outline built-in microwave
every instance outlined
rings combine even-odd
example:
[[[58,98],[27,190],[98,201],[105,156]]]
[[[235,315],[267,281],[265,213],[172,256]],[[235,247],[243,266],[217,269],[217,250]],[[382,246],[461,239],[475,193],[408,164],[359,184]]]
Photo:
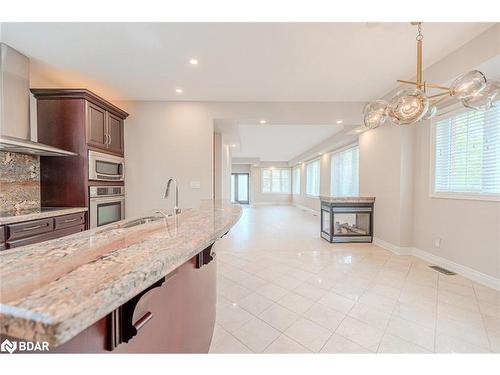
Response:
[[[89,150],[88,155],[89,180],[110,181],[124,181],[124,158]]]

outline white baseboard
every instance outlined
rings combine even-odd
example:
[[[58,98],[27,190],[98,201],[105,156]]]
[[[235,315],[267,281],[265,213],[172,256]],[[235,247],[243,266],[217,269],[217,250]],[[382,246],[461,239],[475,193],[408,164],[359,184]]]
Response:
[[[373,243],[398,255],[412,255],[413,251],[413,247],[406,247],[398,246],[383,240],[377,237],[373,237]]]
[[[272,205],[280,205],[289,206],[293,204],[290,202],[285,202],[275,201],[277,202],[271,201],[263,201],[261,202],[254,202],[249,205],[251,206],[255,206]]]
[[[315,214],[319,214],[319,211],[317,210],[312,209],[308,207],[295,203],[293,203],[294,206],[298,208]]]
[[[466,266],[459,264],[445,258],[441,257],[420,249],[413,248],[413,255],[426,261],[442,267],[468,278],[478,283],[486,286],[493,289],[500,291],[500,280],[492,276],[483,273]]]
[[[494,277],[444,258],[414,247],[403,247],[392,244],[379,238],[374,237],[374,243],[379,246],[398,255],[412,255],[433,264],[444,268],[454,272],[460,275],[468,278],[475,282],[496,290],[500,292],[500,279]]]

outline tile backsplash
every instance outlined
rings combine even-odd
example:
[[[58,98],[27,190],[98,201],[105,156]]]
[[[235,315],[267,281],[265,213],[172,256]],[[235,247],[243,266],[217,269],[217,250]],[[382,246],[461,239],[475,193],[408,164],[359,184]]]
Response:
[[[0,151],[0,211],[19,211],[33,208],[40,207],[40,160],[38,156],[29,155],[14,153]]]

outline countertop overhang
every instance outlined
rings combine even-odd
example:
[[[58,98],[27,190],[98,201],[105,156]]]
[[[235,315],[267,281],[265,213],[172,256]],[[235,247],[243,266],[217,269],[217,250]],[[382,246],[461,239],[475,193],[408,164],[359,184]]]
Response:
[[[320,196],[319,199],[324,202],[333,203],[374,203],[375,201],[375,197],[346,197],[326,196]]]
[[[241,207],[237,204],[218,201],[205,201],[198,209],[186,209],[179,215],[129,228],[122,227],[134,218],[58,239],[1,252],[0,257],[0,333],[29,341],[47,341],[52,346],[57,346],[67,341],[132,298],[212,244],[226,233],[241,217]]]

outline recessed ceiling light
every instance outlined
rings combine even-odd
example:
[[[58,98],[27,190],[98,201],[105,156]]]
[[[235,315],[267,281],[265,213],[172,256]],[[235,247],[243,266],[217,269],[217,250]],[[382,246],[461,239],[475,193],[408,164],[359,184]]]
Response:
[[[263,119],[258,122],[261,124],[266,124],[267,122],[267,121]]]
[[[336,124],[342,124],[343,122],[343,120],[338,120],[337,119]]]
[[[177,88],[175,89],[176,93],[183,93],[183,89],[179,88]]]
[[[194,58],[191,58],[189,61],[190,64],[193,65],[198,65],[198,60]]]

